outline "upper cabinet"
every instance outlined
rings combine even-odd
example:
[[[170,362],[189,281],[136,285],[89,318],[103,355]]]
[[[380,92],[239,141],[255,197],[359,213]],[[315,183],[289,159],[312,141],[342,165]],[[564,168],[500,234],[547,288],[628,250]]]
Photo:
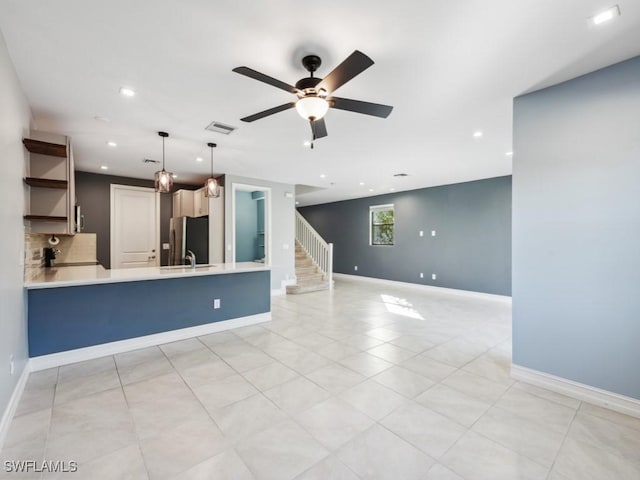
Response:
[[[175,217],[185,216],[192,217],[199,217],[209,215],[209,204],[208,199],[205,195],[205,189],[204,187],[194,191],[190,190],[178,190],[173,193],[173,211],[172,216]]]
[[[194,192],[189,190],[178,190],[173,193],[173,204],[172,217],[178,217],[184,216],[193,217],[194,215]]]
[[[209,214],[209,206],[208,197],[205,196],[206,189],[203,187],[194,192],[194,216],[196,217],[205,216]]]
[[[70,139],[62,135],[36,131],[32,131],[29,138],[24,138],[23,143],[29,153],[24,182],[28,190],[26,212],[25,217],[27,232],[36,233],[75,234],[75,192],[73,155]]]

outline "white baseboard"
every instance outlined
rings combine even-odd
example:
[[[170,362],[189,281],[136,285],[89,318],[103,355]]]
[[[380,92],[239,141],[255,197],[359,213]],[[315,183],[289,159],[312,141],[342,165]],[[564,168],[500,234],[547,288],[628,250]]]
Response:
[[[143,348],[186,339],[194,337],[223,331],[235,328],[247,326],[269,321],[271,320],[271,312],[258,314],[171,331],[134,338],[57,353],[30,358],[29,363],[31,371],[37,371],[69,364],[93,359]]]
[[[271,296],[275,296],[284,295],[286,294],[286,286],[289,285],[294,285],[296,284],[296,280],[294,277],[293,279],[283,280],[281,282],[281,288],[277,289],[272,289],[271,292]]]
[[[640,418],[640,400],[625,396],[556,376],[542,372],[513,364],[511,366],[511,377],[517,380],[550,390],[570,397],[638,418]]]
[[[5,441],[12,421],[16,411],[20,399],[22,395],[30,373],[30,365],[27,361],[20,376],[7,406],[0,421],[0,452],[2,449]]]
[[[494,300],[511,303],[512,297],[508,296],[478,292],[463,290],[427,285],[405,282],[355,275],[339,273],[333,273],[333,279],[354,280],[360,280],[373,283],[388,284],[401,286],[430,291],[436,293],[442,293]]]

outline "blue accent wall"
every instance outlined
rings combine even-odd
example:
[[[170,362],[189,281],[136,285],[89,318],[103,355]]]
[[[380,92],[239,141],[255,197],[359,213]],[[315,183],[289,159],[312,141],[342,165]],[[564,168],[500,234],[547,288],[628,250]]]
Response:
[[[262,313],[270,312],[270,271],[251,272],[143,281],[28,290],[28,325],[29,355],[33,357],[210,323]],[[216,297],[221,300],[221,308],[213,310],[213,301]]]
[[[334,242],[334,272],[502,295],[511,295],[511,176],[482,180],[415,190],[300,208],[300,212],[327,242]],[[395,217],[395,244],[391,246],[369,246],[369,206],[393,204]],[[431,230],[436,230],[436,237],[431,236]],[[436,280],[432,280],[432,273],[436,273]],[[418,236],[421,229],[425,236]]]
[[[640,399],[640,291],[640,186],[640,56],[547,89],[516,98],[514,105],[513,224],[513,360],[515,364],[620,394]]]

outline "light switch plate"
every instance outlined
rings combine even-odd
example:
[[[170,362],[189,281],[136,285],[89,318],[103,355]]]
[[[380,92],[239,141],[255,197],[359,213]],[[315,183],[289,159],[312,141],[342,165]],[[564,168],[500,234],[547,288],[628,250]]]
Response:
[[[162,249],[165,250],[169,250],[170,248],[170,244],[168,243],[163,243],[162,245]]]

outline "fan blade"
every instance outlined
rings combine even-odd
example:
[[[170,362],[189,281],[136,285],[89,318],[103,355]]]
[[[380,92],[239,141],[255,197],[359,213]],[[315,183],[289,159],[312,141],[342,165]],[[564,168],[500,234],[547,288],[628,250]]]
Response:
[[[288,84],[269,76],[252,69],[245,66],[237,67],[232,70],[232,71],[246,76],[265,83],[275,87],[289,92],[295,94],[299,92],[299,90],[293,86]]]
[[[325,137],[328,135],[324,118],[322,118],[311,122],[311,127],[314,140]]]
[[[344,110],[383,118],[387,118],[393,109],[393,106],[379,104],[343,98],[337,97],[326,98],[332,108]]]
[[[323,89],[329,93],[333,92],[353,78],[374,64],[373,60],[361,52],[356,50],[346,59],[325,77],[315,88],[318,90]]]
[[[289,109],[295,107],[295,102],[290,102],[258,113],[242,118],[241,117],[241,121],[246,122],[252,122],[260,119]]]

